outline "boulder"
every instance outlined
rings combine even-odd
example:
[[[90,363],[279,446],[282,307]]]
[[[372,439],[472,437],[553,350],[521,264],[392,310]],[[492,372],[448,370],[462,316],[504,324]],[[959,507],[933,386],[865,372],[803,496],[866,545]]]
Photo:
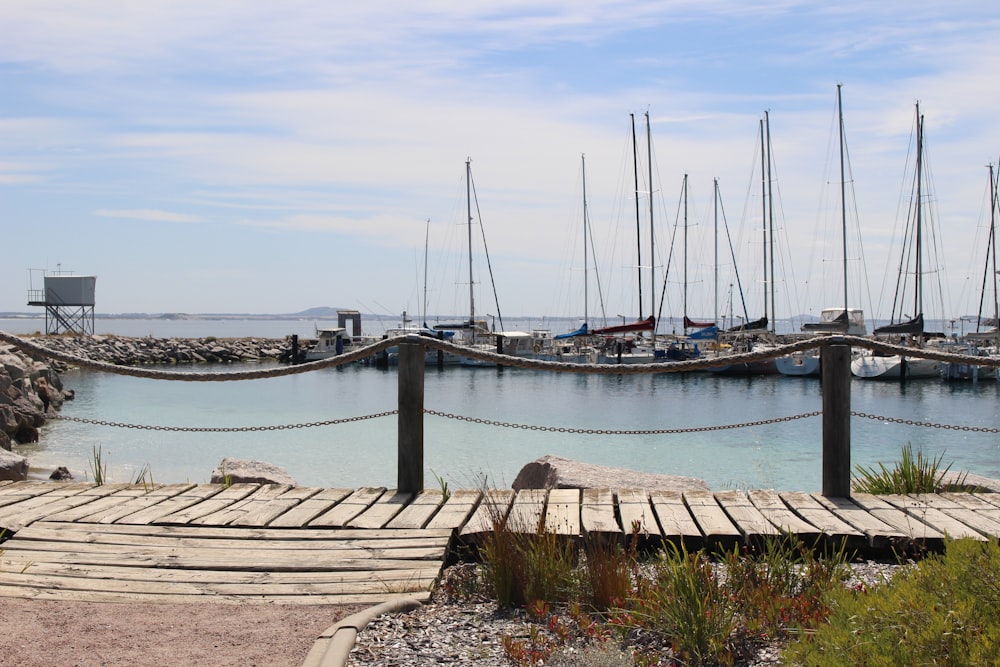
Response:
[[[50,474],[49,479],[55,481],[69,481],[74,479],[74,477],[67,467],[63,466],[59,466]]]
[[[546,455],[524,466],[518,474],[511,487],[516,490],[528,489],[579,488],[634,488],[683,491],[688,490],[709,490],[708,485],[702,480],[691,477],[661,474],[646,473],[620,468],[616,468],[584,463],[556,456]]]
[[[226,457],[222,460],[217,469],[213,470],[210,482],[216,484],[235,483],[284,484],[293,486],[297,485],[284,469],[269,463],[252,460],[244,460]]]
[[[22,481],[27,479],[29,466],[28,460],[24,457],[4,449],[0,449],[0,481]]]

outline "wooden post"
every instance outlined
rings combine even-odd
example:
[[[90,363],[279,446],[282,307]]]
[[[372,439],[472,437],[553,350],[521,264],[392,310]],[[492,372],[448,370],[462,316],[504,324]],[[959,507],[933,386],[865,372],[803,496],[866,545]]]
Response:
[[[850,346],[842,344],[823,345],[821,352],[823,473],[822,471],[822,495],[828,497],[850,497],[851,459],[850,434],[851,402],[850,398],[851,376],[850,366],[851,356]]]
[[[424,490],[424,458],[423,435],[424,387],[425,350],[421,343],[412,336],[399,344],[398,379],[398,440],[397,491],[404,493],[415,493]]]

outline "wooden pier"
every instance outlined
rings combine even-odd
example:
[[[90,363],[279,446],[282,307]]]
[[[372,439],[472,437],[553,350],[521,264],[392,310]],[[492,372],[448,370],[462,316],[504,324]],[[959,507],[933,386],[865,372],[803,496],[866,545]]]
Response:
[[[238,602],[252,601],[291,604],[373,603],[404,597],[425,600],[448,557],[480,542],[501,516],[513,530],[547,530],[574,540],[595,534],[624,537],[636,533],[646,545],[681,542],[689,549],[751,546],[769,537],[792,534],[806,542],[873,556],[914,548],[940,549],[946,538],[1000,539],[1000,494],[951,493],[913,496],[875,496],[858,493],[849,498],[831,498],[818,494],[765,491],[651,491],[639,489],[457,490],[445,497],[441,490],[402,493],[386,488],[331,489],[251,484],[104,485],[30,482],[0,482],[0,529],[8,539],[0,545],[0,596],[89,601]]]

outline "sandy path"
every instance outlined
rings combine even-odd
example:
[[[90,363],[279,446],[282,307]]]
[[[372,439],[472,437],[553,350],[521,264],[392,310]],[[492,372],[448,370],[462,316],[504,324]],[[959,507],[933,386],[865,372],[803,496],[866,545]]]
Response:
[[[89,603],[0,598],[0,665],[16,665],[20,667],[47,667],[135,665],[297,667],[301,664],[319,633],[340,619],[364,607],[255,604],[216,604],[203,602],[186,604],[119,603]]]

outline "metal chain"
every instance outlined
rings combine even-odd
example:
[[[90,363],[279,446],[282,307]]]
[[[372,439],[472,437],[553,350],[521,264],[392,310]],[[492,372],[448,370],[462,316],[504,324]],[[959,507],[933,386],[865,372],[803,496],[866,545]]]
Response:
[[[399,410],[392,410],[374,414],[314,422],[293,424],[240,427],[188,427],[134,424],[93,419],[74,417],[58,414],[48,416],[48,418],[95,425],[142,430],[182,432],[208,432],[212,433],[231,432],[249,432],[286,430],[327,426],[380,418],[397,414]]]
[[[879,421],[916,426],[959,431],[987,433],[1000,433],[1000,429],[996,428],[941,424],[916,420],[908,419],[893,418],[884,416],[852,411],[852,416]]]
[[[424,409],[426,414],[473,423],[509,428],[548,432],[594,435],[659,435],[704,432],[750,427],[791,421],[820,415],[822,411],[815,411],[796,415],[736,424],[686,428],[666,429],[628,430],[604,429],[582,429],[567,427],[557,427],[519,424],[488,419],[468,417],[432,410]]]

